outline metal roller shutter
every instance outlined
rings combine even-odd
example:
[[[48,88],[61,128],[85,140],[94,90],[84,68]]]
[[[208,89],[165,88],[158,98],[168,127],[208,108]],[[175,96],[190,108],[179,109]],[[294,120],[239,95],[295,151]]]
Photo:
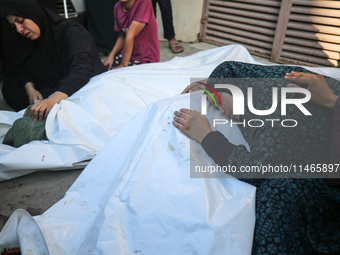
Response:
[[[340,1],[310,0],[261,0],[257,1],[249,0],[206,0],[205,5],[202,22],[202,40],[208,42],[220,45],[234,44],[235,43],[244,45],[251,53],[261,56],[268,57],[277,62],[315,66],[319,65],[324,66],[334,66],[339,67],[340,63]]]
[[[272,60],[285,63],[300,64],[312,66],[328,66],[339,67],[340,53],[340,1],[326,1],[320,0],[316,1],[304,0],[291,0],[282,2],[287,5],[288,10],[286,16],[282,11],[280,14],[277,30],[283,31],[284,36],[276,35],[273,48]]]
[[[202,40],[208,42],[220,45],[235,44],[242,44],[252,53],[266,57],[271,57],[272,46],[275,34],[276,26],[279,14],[281,2],[280,0],[260,0],[256,1],[250,0],[233,0],[229,1],[217,0],[209,0],[205,2],[205,12],[203,15],[203,27],[201,33],[203,35]]]

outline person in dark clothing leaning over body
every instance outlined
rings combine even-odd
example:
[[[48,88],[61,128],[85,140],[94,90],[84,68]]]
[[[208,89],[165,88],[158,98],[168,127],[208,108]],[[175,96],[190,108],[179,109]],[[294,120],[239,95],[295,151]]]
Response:
[[[337,182],[340,161],[339,154],[339,144],[337,140],[339,133],[339,105],[340,81],[335,79],[314,74],[304,68],[295,66],[265,66],[231,61],[220,64],[212,73],[207,81],[208,86],[204,89],[209,90],[209,86],[215,88],[219,95],[214,94],[215,105],[222,115],[238,123],[252,119],[263,121],[267,119],[281,119],[281,110],[274,110],[270,115],[263,115],[255,114],[245,103],[237,106],[244,105],[243,115],[234,114],[237,110],[233,104],[235,97],[229,89],[215,87],[216,84],[232,84],[240,90],[245,96],[251,86],[252,90],[254,109],[270,109],[273,104],[273,88],[303,87],[311,92],[311,101],[303,105],[312,115],[305,115],[294,105],[286,108],[287,112],[284,118],[298,120],[298,126],[286,128],[280,126],[264,125],[259,128],[248,125],[238,125],[244,139],[249,143],[250,151],[244,145],[234,145],[218,131],[213,131],[206,117],[199,112],[186,109],[175,111],[173,125],[187,135],[201,144],[203,148],[218,166],[235,166],[235,174],[240,180],[256,186],[256,218],[252,255],[275,254],[285,255],[292,254],[340,254],[340,189]],[[297,175],[279,171],[272,174],[255,176],[257,172],[243,172],[239,170],[248,166],[307,166],[311,170],[303,173],[299,171]],[[311,174],[317,172],[312,169],[313,165],[331,169],[320,177],[316,178]],[[300,92],[290,93],[289,98],[297,99],[301,97]],[[194,84],[188,86],[183,92],[193,91]],[[334,171],[338,171],[331,179],[324,178]],[[280,106],[280,96],[277,102]],[[212,104],[211,97],[207,97]]]
[[[88,32],[79,24],[74,21],[65,19],[45,8],[36,0],[0,0],[0,15],[18,32],[15,44],[16,51],[14,55],[15,67],[15,73],[5,78],[3,86],[3,96],[10,107],[17,111],[25,108],[30,104],[35,104],[31,109],[31,117],[35,120],[41,120],[45,119],[53,106],[62,100],[70,96],[81,88],[88,82],[90,78],[105,71],[105,68],[100,60],[92,38]]]
[[[330,145],[329,162],[331,164],[340,164],[340,96],[337,95],[331,90],[323,76],[305,73],[298,72],[286,73],[285,79],[294,83],[286,85],[289,87],[300,87],[299,85],[306,87],[311,93],[311,101],[315,104],[320,106],[333,112],[331,141]],[[328,184],[332,186],[340,186],[340,179],[331,178],[333,179],[328,179]]]

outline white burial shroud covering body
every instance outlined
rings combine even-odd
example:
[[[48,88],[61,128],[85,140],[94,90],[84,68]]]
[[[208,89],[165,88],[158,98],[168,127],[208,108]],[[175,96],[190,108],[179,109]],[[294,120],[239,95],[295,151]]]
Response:
[[[215,67],[227,60],[235,60],[247,62],[255,62],[245,48],[239,45],[233,45],[200,52],[187,57],[177,57],[167,62],[140,65],[110,71],[92,78],[87,85],[71,96],[54,107],[49,114],[46,123],[46,130],[49,143],[38,141],[34,141],[18,148],[1,144],[6,133],[16,119],[22,117],[23,111],[18,113],[6,111],[0,111],[0,181],[6,180],[41,170],[61,170],[74,169],[88,163],[83,161],[91,160],[117,132],[137,113],[151,103],[179,94],[189,84],[191,78],[207,78]]]
[[[32,218],[23,210],[15,211],[0,234],[0,248],[17,246],[21,247],[23,254],[30,250],[49,251],[50,254],[133,254],[137,252],[149,254],[250,254],[251,250],[255,220],[255,187],[232,178],[208,178],[220,176],[207,174],[207,178],[190,178],[190,166],[213,166],[213,162],[198,143],[191,140],[172,125],[173,112],[180,108],[189,108],[189,97],[201,98],[201,91],[190,95],[180,95],[149,105],[124,126],[89,164],[62,199],[43,214]],[[226,135],[235,143],[245,143],[238,128],[224,128]],[[218,117],[219,113],[212,106],[208,109],[214,117]]]

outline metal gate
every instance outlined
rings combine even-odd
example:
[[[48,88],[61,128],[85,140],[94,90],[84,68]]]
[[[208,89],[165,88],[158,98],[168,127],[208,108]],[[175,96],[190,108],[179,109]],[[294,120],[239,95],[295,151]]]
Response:
[[[327,66],[340,67],[340,1],[310,0],[225,0],[206,0],[204,4],[204,11],[202,20],[201,37],[203,41],[219,45],[238,44],[242,44],[253,54],[269,58],[275,62],[314,66],[320,65]]]

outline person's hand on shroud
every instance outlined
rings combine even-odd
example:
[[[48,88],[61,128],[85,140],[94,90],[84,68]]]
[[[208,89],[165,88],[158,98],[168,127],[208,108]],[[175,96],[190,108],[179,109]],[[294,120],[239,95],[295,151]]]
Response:
[[[326,81],[322,75],[318,75],[314,74],[298,72],[292,72],[286,74],[285,79],[293,83],[286,85],[289,87],[303,87],[307,89],[311,92],[311,101],[316,104],[330,109],[333,109],[338,96],[335,95],[328,85]]]
[[[62,100],[67,98],[68,97],[65,93],[57,91],[56,92],[46,99],[42,100],[43,101],[38,102],[31,107],[31,112],[30,117],[35,121],[39,121],[46,120],[47,117],[50,111],[54,105],[58,103]]]
[[[34,84],[30,82],[28,82],[27,84],[26,82],[25,89],[29,99],[29,103],[33,105],[36,100],[43,100],[43,97],[39,91],[38,91],[34,88]]]
[[[199,88],[200,88],[204,89],[205,88],[204,83],[208,82],[207,81],[207,78],[206,80],[202,80],[197,82],[194,82],[187,86],[181,93],[182,94],[189,93],[200,90]]]
[[[188,109],[183,108],[179,110],[181,111],[176,111],[174,112],[175,116],[174,115],[173,125],[185,134],[187,135],[198,142],[201,143],[204,138],[208,133],[212,132],[208,119],[199,112],[195,111],[192,111]]]

